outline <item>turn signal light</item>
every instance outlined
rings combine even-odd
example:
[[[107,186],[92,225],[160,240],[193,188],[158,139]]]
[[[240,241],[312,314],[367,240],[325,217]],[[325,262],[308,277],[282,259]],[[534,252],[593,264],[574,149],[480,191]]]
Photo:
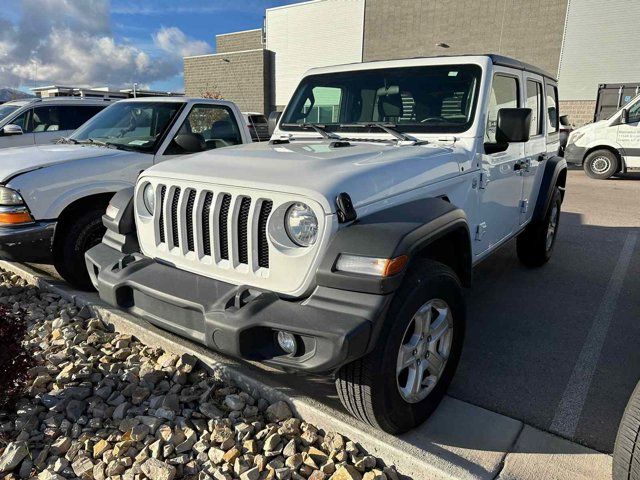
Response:
[[[366,257],[361,256],[341,254],[336,264],[336,270],[341,271],[366,275],[385,277],[392,276],[402,271],[408,263],[408,257],[404,255],[391,259]]]
[[[5,211],[0,211],[0,224],[11,225],[21,224],[26,223],[31,223],[34,221],[29,212],[23,208],[19,210]]]

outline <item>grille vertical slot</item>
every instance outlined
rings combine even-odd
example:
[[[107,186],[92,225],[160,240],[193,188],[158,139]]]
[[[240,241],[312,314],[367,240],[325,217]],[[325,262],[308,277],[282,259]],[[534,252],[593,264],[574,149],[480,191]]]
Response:
[[[202,228],[203,247],[204,255],[211,256],[210,214],[213,197],[213,192],[207,192],[205,196],[202,212],[201,220]]]
[[[171,223],[172,231],[173,247],[179,247],[180,242],[179,241],[178,215],[178,208],[181,189],[180,187],[176,187],[173,193],[173,197],[171,207]]]
[[[237,228],[238,250],[238,262],[241,264],[248,264],[248,220],[251,203],[251,197],[242,197],[238,218]]]
[[[258,222],[258,266],[262,268],[269,268],[269,250],[267,238],[267,221],[272,210],[273,202],[269,200],[262,201]]]
[[[166,191],[166,186],[162,184],[160,191],[160,204],[159,227],[159,233],[160,243],[166,243],[165,230],[164,206]]]
[[[190,189],[189,191],[186,208],[186,221],[187,243],[187,247],[188,251],[193,252],[195,251],[194,244],[194,228],[193,219],[194,207],[196,195],[196,190]]]
[[[220,259],[229,260],[228,226],[227,225],[229,212],[231,201],[231,195],[227,194],[224,194],[222,200],[220,208],[220,213],[218,222],[220,245]]]

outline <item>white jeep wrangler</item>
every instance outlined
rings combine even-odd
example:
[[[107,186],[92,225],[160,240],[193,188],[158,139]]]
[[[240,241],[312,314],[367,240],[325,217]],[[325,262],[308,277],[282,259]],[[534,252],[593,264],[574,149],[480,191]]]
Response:
[[[102,299],[225,354],[294,371],[334,375],[340,399],[353,416],[389,432],[400,433],[422,422],[436,408],[454,374],[462,349],[466,316],[462,287],[471,285],[472,267],[515,236],[519,258],[528,266],[540,266],[550,258],[557,232],[566,177],[566,162],[557,156],[559,123],[555,79],[538,69],[506,57],[486,55],[373,62],[314,69],[305,75],[284,112],[270,142],[200,154],[154,166],[141,175],[135,188],[115,194],[103,219],[107,229],[103,242],[87,252],[85,263]]]
[[[126,99],[112,104],[58,144],[6,149],[0,149],[0,257],[8,260],[53,263],[62,277],[79,288],[92,288],[84,263],[84,252],[101,241],[104,232],[101,217],[113,193],[134,184],[140,172],[157,163],[180,155],[252,141],[241,113],[235,103],[218,100],[177,97]]]

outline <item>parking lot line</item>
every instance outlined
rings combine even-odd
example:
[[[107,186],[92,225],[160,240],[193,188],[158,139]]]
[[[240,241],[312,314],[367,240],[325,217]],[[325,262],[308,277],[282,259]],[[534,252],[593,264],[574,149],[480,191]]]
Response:
[[[587,397],[602,348],[605,341],[610,324],[616,309],[618,298],[623,286],[624,281],[638,238],[638,232],[629,232],[626,237],[617,262],[610,278],[604,295],[597,311],[585,342],[579,355],[550,427],[550,431],[568,438],[573,438]]]

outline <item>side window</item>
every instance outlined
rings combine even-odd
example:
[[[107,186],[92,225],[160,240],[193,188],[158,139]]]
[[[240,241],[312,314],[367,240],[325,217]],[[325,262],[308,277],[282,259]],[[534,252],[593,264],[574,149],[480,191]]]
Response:
[[[241,134],[234,116],[228,107],[220,105],[196,105],[191,110],[187,117],[179,129],[176,135],[193,135],[199,140],[206,150],[240,144],[242,141]],[[193,153],[186,150],[176,143],[174,137],[164,154],[172,155],[189,153]]]
[[[559,126],[558,91],[556,86],[546,83],[546,97],[547,119],[547,127],[548,133],[559,132]]]
[[[28,123],[29,115],[32,110],[27,110],[11,121],[11,124],[17,125],[21,127],[24,133],[26,133],[30,131],[28,128]]]
[[[636,123],[640,122],[640,101],[639,101],[629,108],[629,123]]]
[[[61,107],[55,106],[34,107],[31,126],[33,133],[56,131],[62,130],[61,125]]]
[[[60,126],[60,130],[75,130],[104,108],[103,106],[89,105],[67,105],[58,107],[60,114],[61,125]]]
[[[543,130],[542,125],[542,117],[541,113],[542,105],[542,84],[532,80],[527,80],[526,88],[527,90],[526,107],[532,109],[530,132],[530,136],[534,136],[542,134]]]
[[[517,78],[503,75],[496,75],[493,80],[492,89],[489,104],[487,119],[487,123],[485,135],[488,143],[494,143],[497,123],[498,111],[502,108],[517,108],[519,105],[519,94],[518,96],[519,84]]]

